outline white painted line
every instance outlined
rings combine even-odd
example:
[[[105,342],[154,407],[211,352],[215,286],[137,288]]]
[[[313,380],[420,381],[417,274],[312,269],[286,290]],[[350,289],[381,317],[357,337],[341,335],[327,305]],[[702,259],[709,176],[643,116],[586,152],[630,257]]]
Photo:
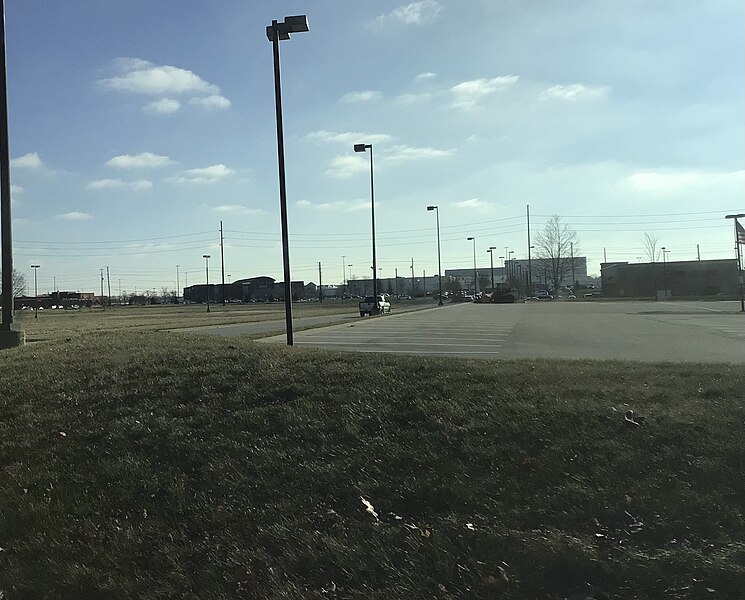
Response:
[[[469,355],[473,356],[484,355],[496,355],[501,354],[501,352],[495,351],[477,351],[473,352],[465,351],[422,351],[412,350],[414,351],[398,350],[370,349],[356,349],[356,348],[351,351],[363,353],[388,353],[399,354],[422,355],[435,355],[439,356],[458,355]]]
[[[398,345],[403,346],[424,346],[428,347],[433,346],[458,347],[457,346],[478,348],[483,347],[488,348],[503,347],[498,344],[461,344],[449,343],[445,344],[431,343],[422,343],[406,341],[407,342],[384,342],[378,343],[382,346]],[[356,345],[353,343],[341,341],[327,341],[327,342],[308,340],[309,341],[300,340],[294,343],[299,344],[337,345],[352,346]],[[374,342],[356,342],[362,344],[369,345]]]
[[[704,307],[693,305],[689,305],[681,303],[668,302],[668,305],[683,306],[689,308],[693,308],[702,310],[706,311],[717,312],[724,312],[722,311],[723,310]]]

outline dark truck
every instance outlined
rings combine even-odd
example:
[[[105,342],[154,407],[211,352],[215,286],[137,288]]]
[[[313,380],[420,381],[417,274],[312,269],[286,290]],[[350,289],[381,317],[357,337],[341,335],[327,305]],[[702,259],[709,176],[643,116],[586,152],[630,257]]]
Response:
[[[366,315],[373,315],[390,313],[391,308],[391,304],[386,300],[385,295],[378,295],[377,297],[373,296],[367,296],[363,301],[359,303],[359,308],[360,316],[363,317]]]

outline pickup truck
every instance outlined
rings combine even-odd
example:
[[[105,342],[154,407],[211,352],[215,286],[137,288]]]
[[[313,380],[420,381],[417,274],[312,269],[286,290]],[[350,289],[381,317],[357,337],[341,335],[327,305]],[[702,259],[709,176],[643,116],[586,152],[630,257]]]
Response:
[[[363,301],[359,303],[359,308],[360,316],[382,314],[390,313],[391,308],[391,304],[385,299],[385,295],[378,295],[377,297],[373,296],[367,296]]]

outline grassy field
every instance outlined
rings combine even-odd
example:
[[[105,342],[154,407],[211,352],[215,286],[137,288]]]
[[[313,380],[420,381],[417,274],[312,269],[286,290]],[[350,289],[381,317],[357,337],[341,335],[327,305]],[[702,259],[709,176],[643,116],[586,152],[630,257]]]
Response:
[[[47,310],[39,312],[39,318],[35,320],[33,311],[15,311],[15,320],[25,330],[27,342],[57,341],[81,334],[130,331],[155,331],[186,327],[194,327],[264,321],[284,321],[284,303],[279,303],[211,305],[211,312],[206,313],[206,305],[197,304],[187,305],[120,306],[105,310],[98,308],[83,308],[79,310]],[[312,302],[293,303],[293,318],[317,316],[357,314],[358,300],[326,301],[322,303]],[[403,311],[420,306],[424,301],[402,301],[397,304],[397,311]],[[426,304],[433,304],[428,300]]]
[[[710,598],[740,600],[745,597],[744,374],[735,366],[544,361],[480,361],[346,354],[263,346],[249,342],[147,332],[82,336],[0,352],[0,597],[9,600],[312,598],[387,599],[395,598],[606,599]],[[623,421],[628,408],[647,418],[642,426]]]

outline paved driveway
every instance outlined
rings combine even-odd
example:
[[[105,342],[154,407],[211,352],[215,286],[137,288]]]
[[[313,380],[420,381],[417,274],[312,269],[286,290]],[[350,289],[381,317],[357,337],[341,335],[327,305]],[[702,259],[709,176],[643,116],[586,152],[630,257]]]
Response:
[[[295,335],[295,345],[354,351],[496,358],[528,358],[543,357],[585,359],[613,359],[647,361],[724,362],[745,363],[745,315],[738,312],[738,303],[648,302],[537,302],[507,305],[456,304],[413,313],[358,319],[351,323],[300,332]],[[283,343],[284,336],[275,336],[261,341]]]

